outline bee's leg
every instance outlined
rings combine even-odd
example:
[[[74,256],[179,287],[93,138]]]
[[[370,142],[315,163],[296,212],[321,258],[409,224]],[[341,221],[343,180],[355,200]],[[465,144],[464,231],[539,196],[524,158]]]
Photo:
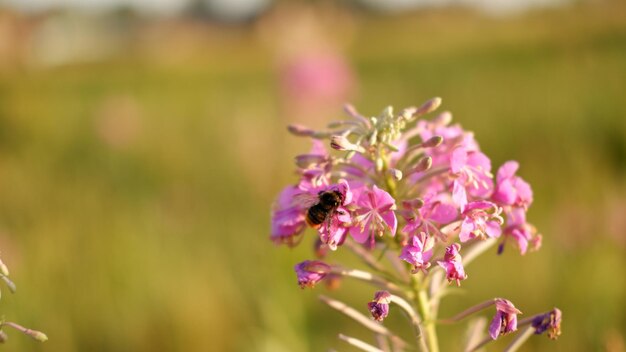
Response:
[[[327,231],[330,236],[332,222],[332,218],[333,218],[332,214],[328,214],[326,221]]]

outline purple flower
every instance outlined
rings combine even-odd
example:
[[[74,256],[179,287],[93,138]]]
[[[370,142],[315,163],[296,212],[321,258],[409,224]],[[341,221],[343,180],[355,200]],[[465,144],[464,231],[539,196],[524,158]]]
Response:
[[[376,235],[382,236],[386,229],[395,237],[397,226],[397,219],[393,210],[395,209],[395,200],[386,191],[379,189],[375,184],[372,189],[365,187],[355,190],[355,203],[356,207],[354,221],[350,231],[351,236],[359,243],[363,243],[370,237],[370,243],[373,247]]]
[[[458,286],[460,286],[460,281],[467,279],[467,274],[465,274],[463,265],[462,264],[462,259],[459,253],[461,247],[458,243],[454,243],[447,247],[445,252],[443,261],[438,261],[437,263],[446,270],[446,277],[449,282],[455,280]]]
[[[421,270],[425,272],[431,265],[430,260],[433,254],[434,238],[429,236],[422,232],[419,236],[415,235],[412,236],[409,243],[403,248],[399,258],[413,265],[412,273],[416,273]]]
[[[373,318],[378,321],[382,321],[388,316],[389,312],[390,297],[391,297],[390,293],[386,291],[379,291],[375,293],[374,300],[368,303],[368,308]]]
[[[532,202],[533,196],[531,186],[520,177],[515,175],[515,174],[520,165],[515,161],[508,161],[499,168],[496,178],[496,187],[492,197],[495,202],[501,205],[513,205],[527,209]]]
[[[517,330],[517,314],[522,314],[511,302],[505,299],[497,298],[496,301],[496,313],[489,327],[489,331],[491,338],[495,340],[498,336],[506,334]]]
[[[547,330],[548,330],[548,337],[551,339],[557,339],[561,333],[560,326],[562,317],[562,313],[558,308],[554,308],[554,309],[544,314],[536,316],[532,321],[532,325],[535,329],[535,334],[541,334]]]
[[[298,236],[303,232],[306,227],[305,216],[306,209],[298,205],[294,200],[294,196],[300,192],[296,186],[289,186],[281,191],[273,207],[271,217],[271,234],[270,239],[278,244],[286,244],[291,247],[299,243]]]
[[[453,185],[453,198],[456,204],[463,210],[468,200],[467,194],[476,197],[485,198],[492,193],[493,185],[491,170],[491,163],[488,157],[479,151],[473,151],[461,146],[453,150],[450,156],[450,169],[455,178]]]
[[[467,204],[462,214],[463,220],[459,236],[460,242],[465,242],[471,239],[478,237],[483,239],[487,237],[496,238],[501,235],[501,225],[503,220],[500,216],[501,208],[499,208],[493,203],[486,201],[475,201]]]
[[[327,276],[331,272],[331,267],[327,264],[321,261],[311,261],[307,260],[302,262],[295,265],[294,268],[297,275],[298,283],[301,288],[312,287]]]

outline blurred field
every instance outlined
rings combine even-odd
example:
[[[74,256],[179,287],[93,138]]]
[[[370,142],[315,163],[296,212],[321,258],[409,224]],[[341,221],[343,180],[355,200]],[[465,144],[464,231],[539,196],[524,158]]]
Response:
[[[326,289],[299,290],[291,266],[311,257],[308,238],[297,249],[278,248],[268,241],[270,204],[280,188],[293,181],[291,157],[309,148],[306,143],[286,134],[284,126],[299,117],[291,116],[278,86],[273,54],[252,26],[216,28],[215,39],[179,60],[154,60],[144,52],[134,51],[102,61],[45,68],[16,67],[0,74],[0,250],[18,287],[17,295],[3,295],[0,306],[6,318],[46,332],[51,340],[42,345],[11,332],[7,348],[13,351],[294,351],[350,350],[335,338],[339,331],[369,339],[363,330],[319,303],[315,297]],[[393,16],[345,13],[351,24],[351,38],[344,41],[348,61],[353,65],[357,84],[353,102],[363,113],[376,114],[389,103],[397,108],[420,103],[433,96],[444,97],[443,107],[475,135],[496,166],[511,158],[521,162],[521,174],[535,189],[535,202],[528,216],[544,235],[543,250],[521,257],[509,249],[502,257],[486,256],[468,268],[467,294],[446,298],[441,315],[452,315],[467,306],[494,296],[508,297],[527,315],[559,306],[564,315],[562,339],[555,343],[542,336],[531,339],[524,351],[624,351],[626,324],[626,100],[626,7],[618,1],[534,12],[507,19],[486,18],[465,10],[440,10]],[[347,282],[335,295],[361,308],[372,295],[359,284]],[[439,330],[444,351],[456,351],[461,326]],[[316,128],[341,115],[340,105],[333,113],[308,123]],[[176,45],[162,37],[163,52]],[[506,343],[499,342],[487,350],[500,350]],[[404,324],[400,317],[391,324]]]

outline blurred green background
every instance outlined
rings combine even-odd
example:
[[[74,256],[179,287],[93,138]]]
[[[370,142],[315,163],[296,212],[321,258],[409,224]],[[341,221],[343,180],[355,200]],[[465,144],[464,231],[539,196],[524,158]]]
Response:
[[[335,336],[340,332],[370,340],[366,331],[316,300],[319,293],[332,295],[363,309],[374,291],[359,283],[344,282],[338,291],[298,289],[292,266],[311,257],[312,232],[298,248],[277,247],[269,241],[269,207],[280,188],[294,181],[292,157],[309,149],[307,142],[286,134],[285,125],[296,121],[318,128],[342,116],[341,103],[349,99],[365,114],[376,115],[388,104],[400,109],[441,95],[444,105],[466,129],[473,131],[495,167],[512,158],[522,163],[520,173],[534,188],[536,198],[528,217],[545,237],[541,251],[522,256],[510,248],[501,256],[485,255],[467,269],[471,279],[464,282],[465,293],[444,299],[440,316],[450,316],[474,303],[496,296],[507,297],[528,315],[558,306],[563,312],[562,336],[556,343],[542,336],[532,338],[523,351],[625,351],[626,322],[626,99],[626,5],[620,1],[594,1],[500,16],[487,15],[464,7],[384,13],[348,5],[282,2],[258,16],[237,24],[192,15],[152,18],[121,9],[108,17],[65,11],[23,13],[7,8],[0,11],[0,250],[19,291],[14,295],[3,294],[0,308],[6,319],[46,332],[51,340],[41,345],[12,331],[5,349],[13,351],[297,351],[352,350]],[[326,80],[313,86],[291,69],[310,57],[331,57]],[[443,351],[457,351],[464,324],[439,329]],[[486,350],[499,351],[511,340],[508,336]],[[400,326],[405,323],[396,313],[388,324]]]

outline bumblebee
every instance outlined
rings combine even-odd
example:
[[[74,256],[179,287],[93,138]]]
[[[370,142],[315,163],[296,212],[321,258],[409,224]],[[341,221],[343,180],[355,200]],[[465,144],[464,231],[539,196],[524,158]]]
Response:
[[[344,195],[340,192],[336,190],[329,190],[318,193],[317,203],[308,208],[305,219],[308,225],[314,228],[319,228],[322,223],[329,221],[332,215],[334,214],[338,207],[342,205],[344,201]]]

